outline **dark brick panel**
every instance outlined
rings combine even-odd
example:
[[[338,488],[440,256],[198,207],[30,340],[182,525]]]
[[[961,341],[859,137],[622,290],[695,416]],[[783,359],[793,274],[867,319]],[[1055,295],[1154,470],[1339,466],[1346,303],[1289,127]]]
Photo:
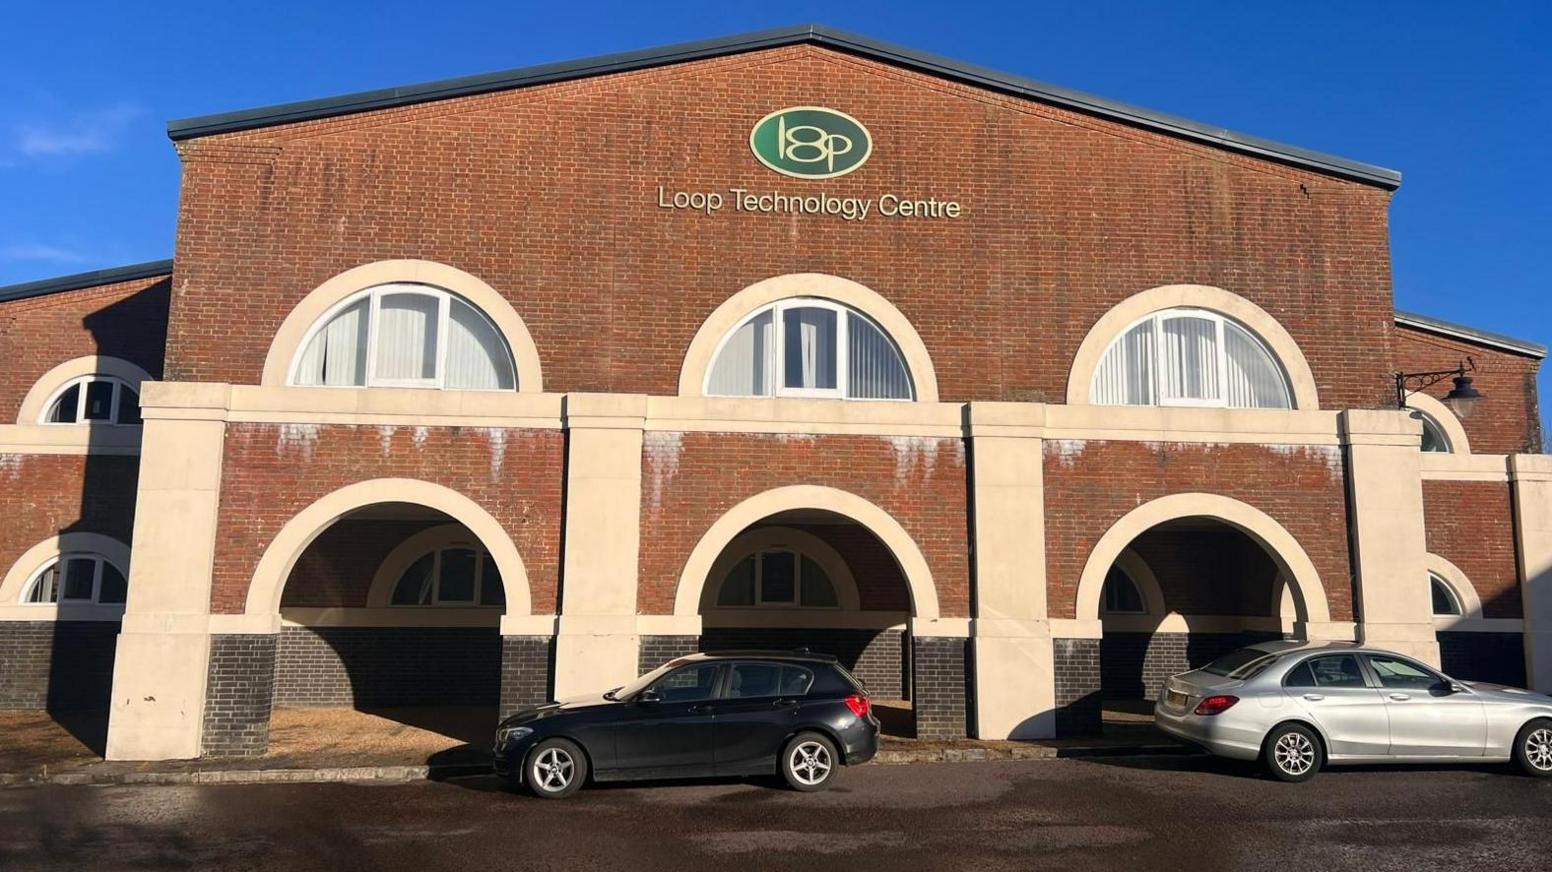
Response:
[[[637,671],[644,674],[673,659],[700,651],[700,641],[698,636],[676,635],[674,636],[641,636]]]
[[[1224,654],[1250,644],[1280,637],[1274,633],[1117,633],[1105,633],[1100,650],[1101,687],[1104,699],[1156,700],[1158,691],[1169,676],[1197,668]]]
[[[968,733],[967,700],[973,699],[969,664],[969,640],[962,638],[930,637],[914,637],[911,644],[914,664],[913,697],[917,737],[928,739],[964,738]]]
[[[113,668],[119,621],[29,621],[25,622],[0,622],[0,710],[45,709],[51,711],[105,711],[109,706]]]
[[[700,650],[776,649],[785,650],[805,647],[817,653],[833,655],[865,685],[871,695],[883,699],[900,699],[909,686],[902,630],[888,630],[783,628],[707,628],[700,639]]]
[[[1055,639],[1053,660],[1056,733],[1058,737],[1098,735],[1101,729],[1102,717],[1101,692],[1101,641],[1097,639]]]
[[[499,714],[503,718],[515,712],[543,704],[552,698],[552,684],[554,648],[552,636],[502,636],[501,641],[500,692]]]
[[[290,706],[497,705],[502,683],[502,646],[497,628],[285,627],[280,634],[276,660],[275,705]]]
[[[212,637],[202,735],[202,754],[210,757],[255,756],[266,751],[269,724],[274,697],[277,639],[276,635],[245,635],[220,635]]]
[[[1453,678],[1506,684],[1523,688],[1526,683],[1526,671],[1523,636],[1517,633],[1438,632],[1442,670]]]

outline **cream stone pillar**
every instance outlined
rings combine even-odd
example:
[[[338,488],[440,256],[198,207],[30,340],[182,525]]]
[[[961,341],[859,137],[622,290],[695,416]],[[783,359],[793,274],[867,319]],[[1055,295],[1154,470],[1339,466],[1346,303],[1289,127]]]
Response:
[[[1552,692],[1552,455],[1514,455],[1509,458],[1510,479],[1515,510],[1515,536],[1521,574],[1521,589],[1527,681],[1530,688],[1543,693]]]
[[[143,385],[141,397],[144,426],[127,605],[116,653],[106,757],[115,760],[185,759],[199,756],[210,647],[209,622],[213,560],[229,385],[220,384],[147,383]]]
[[[1055,691],[1052,636],[1047,612],[1042,439],[1045,409],[1043,405],[972,403],[969,408],[972,466],[974,582],[974,721],[976,734],[981,739],[1041,738],[1055,735]]]
[[[637,676],[639,641],[636,619],[643,434],[646,412],[645,395],[568,394],[564,413],[568,432],[564,558],[555,660],[555,695],[558,699],[605,690],[626,683]]]
[[[1350,524],[1357,590],[1355,608],[1361,642],[1408,654],[1438,667],[1440,661],[1425,560],[1426,548],[1421,480],[1420,423],[1404,411],[1349,410],[1341,414],[1341,435],[1348,455]]]

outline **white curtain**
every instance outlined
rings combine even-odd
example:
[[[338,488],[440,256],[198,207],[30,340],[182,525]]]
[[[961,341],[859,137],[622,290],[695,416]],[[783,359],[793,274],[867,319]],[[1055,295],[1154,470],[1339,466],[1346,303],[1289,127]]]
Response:
[[[774,348],[773,337],[774,319],[771,311],[767,310],[741,325],[725,343],[713,365],[707,387],[707,394],[718,396],[768,396],[773,394],[773,380],[774,368],[771,364]]]
[[[789,388],[812,389],[833,389],[837,387],[836,370],[837,314],[834,310],[816,307],[804,307],[784,310],[785,386]]]
[[[449,332],[443,386],[454,389],[511,390],[517,386],[510,352],[502,338],[486,318],[471,306],[454,298],[450,301]]]
[[[1162,319],[1162,355],[1159,383],[1161,400],[1215,400],[1221,397],[1218,381],[1217,322],[1207,318],[1188,316],[1173,316]]]
[[[898,350],[887,335],[863,316],[849,312],[847,316],[848,352],[848,396],[855,398],[894,399],[911,399],[913,394],[910,377]]]
[[[436,376],[439,301],[436,297],[410,293],[394,293],[382,296],[378,316],[376,346],[375,377],[379,379],[400,380],[432,380]]]
[[[1289,387],[1280,365],[1258,340],[1242,327],[1227,321],[1223,324],[1225,333],[1227,404],[1232,407],[1259,408],[1291,408]]]
[[[1091,387],[1090,400],[1094,404],[1117,405],[1149,405],[1155,402],[1154,381],[1154,319],[1149,319],[1131,328],[1109,348],[1096,371]]]
[[[367,308],[370,300],[364,298],[347,307],[336,315],[312,337],[303,353],[296,375],[296,383],[301,385],[354,386],[364,385],[367,338]]]

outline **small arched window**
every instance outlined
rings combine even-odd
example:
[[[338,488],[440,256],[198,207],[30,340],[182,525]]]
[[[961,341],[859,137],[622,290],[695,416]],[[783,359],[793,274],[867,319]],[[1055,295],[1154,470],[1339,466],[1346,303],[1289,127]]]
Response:
[[[1437,616],[1457,616],[1462,615],[1462,609],[1457,596],[1447,582],[1434,573],[1429,573],[1433,614]]]
[[[72,552],[63,554],[51,560],[36,572],[24,589],[22,602],[28,604],[124,604],[128,586],[123,570],[99,554],[88,552]]]
[[[517,377],[509,345],[485,314],[459,296],[433,286],[413,284],[387,284],[368,289],[341,302],[311,330],[292,372],[293,385],[437,388],[468,390],[516,390]]]
[[[1112,566],[1106,577],[1103,589],[1102,612],[1109,614],[1146,614],[1146,606],[1140,590],[1128,574],[1118,567]]]
[[[113,376],[95,374],[76,378],[66,383],[45,406],[42,424],[85,424],[140,425],[142,421],[138,392],[126,382]]]
[[[837,608],[838,602],[834,584],[818,563],[807,556],[786,548],[773,548],[759,551],[736,562],[722,583],[716,602],[720,607],[763,607]]]
[[[429,552],[411,563],[395,584],[390,604],[394,606],[444,606],[448,607],[505,606],[504,589],[499,570],[490,554],[482,549],[469,545],[453,545]]]
[[[1132,325],[1113,342],[1102,358],[1091,385],[1090,400],[1094,404],[1119,405],[1223,406],[1238,408],[1292,408],[1292,393],[1284,368],[1261,340],[1245,326],[1214,312],[1201,309],[1171,309],[1153,313]]]
[[[1413,410],[1412,414],[1422,423],[1421,451],[1432,453],[1450,453],[1452,448],[1448,438],[1437,420],[1430,415],[1424,412]]]
[[[708,374],[705,393],[710,396],[764,396],[907,400],[914,399],[914,386],[902,356],[894,341],[872,320],[848,306],[817,298],[793,298],[768,305],[745,318],[721,343]]]

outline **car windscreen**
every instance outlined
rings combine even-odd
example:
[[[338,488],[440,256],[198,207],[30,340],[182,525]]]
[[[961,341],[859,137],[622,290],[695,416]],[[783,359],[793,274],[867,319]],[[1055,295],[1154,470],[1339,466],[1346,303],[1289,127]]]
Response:
[[[611,698],[620,699],[627,699],[637,694],[676,667],[683,664],[684,660],[673,660],[643,675],[634,681],[612,692]]]
[[[1252,648],[1242,648],[1220,657],[1203,666],[1201,671],[1220,676],[1240,680],[1248,679],[1259,673],[1276,659],[1276,655]]]

